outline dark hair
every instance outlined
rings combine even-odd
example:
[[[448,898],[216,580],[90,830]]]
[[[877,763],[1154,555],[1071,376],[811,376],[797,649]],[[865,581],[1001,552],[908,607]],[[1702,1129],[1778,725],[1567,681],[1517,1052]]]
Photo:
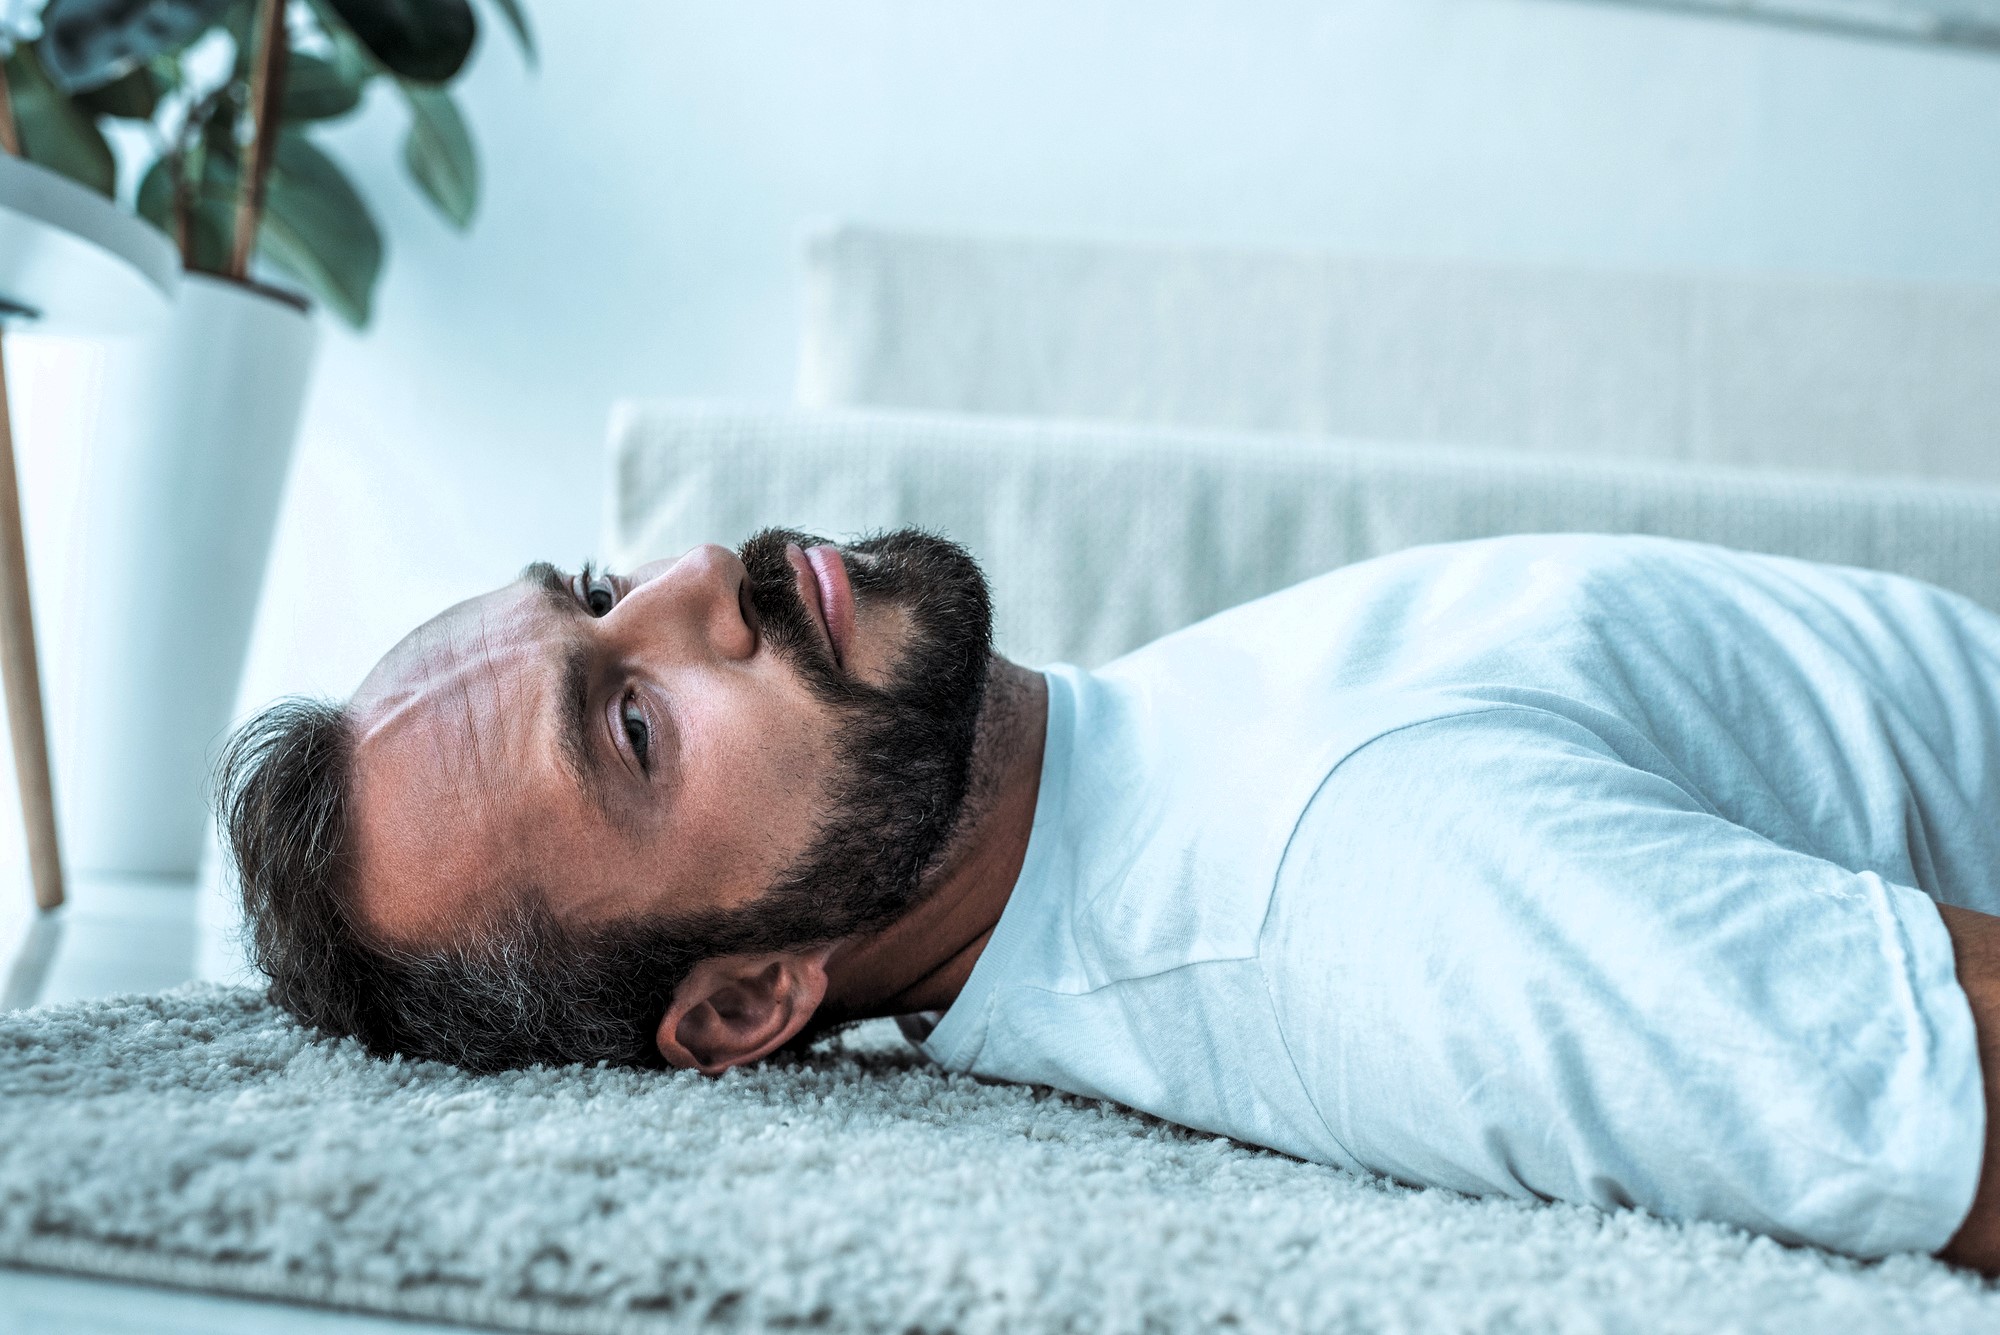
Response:
[[[252,960],[269,977],[269,997],[303,1023],[328,1035],[356,1037],[371,1053],[443,1060],[474,1071],[577,1062],[659,1066],[654,1032],[681,980],[720,940],[750,938],[723,914],[712,921],[622,924],[581,932],[564,928],[532,889],[509,892],[450,941],[421,952],[372,941],[351,910],[352,853],[348,818],[354,731],[342,708],[326,701],[292,697],[261,711],[231,739],[217,768],[217,816],[238,876]]]

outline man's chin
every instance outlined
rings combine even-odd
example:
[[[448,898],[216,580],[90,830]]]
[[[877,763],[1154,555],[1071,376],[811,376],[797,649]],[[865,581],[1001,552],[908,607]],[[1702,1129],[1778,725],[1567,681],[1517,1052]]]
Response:
[[[954,831],[966,792],[990,657],[990,609],[983,576],[968,552],[947,540],[915,529],[868,538],[841,550],[857,557],[849,571],[859,605],[879,616],[884,603],[901,609],[908,622],[896,662],[880,687],[844,679],[830,693],[844,715],[832,801],[840,815],[764,900],[773,929],[795,940],[827,940],[882,929],[910,908],[922,894],[923,876]],[[745,565],[764,560],[800,535],[774,529],[746,544]]]

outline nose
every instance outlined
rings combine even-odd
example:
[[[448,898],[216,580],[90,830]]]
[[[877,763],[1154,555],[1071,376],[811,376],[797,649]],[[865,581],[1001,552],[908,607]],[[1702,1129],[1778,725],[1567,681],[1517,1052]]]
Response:
[[[748,659],[757,649],[757,632],[744,611],[744,588],[749,575],[736,554],[722,545],[707,544],[694,548],[676,560],[652,562],[634,569],[631,588],[604,621],[621,636],[629,633],[649,638],[664,637],[686,650],[734,661]]]

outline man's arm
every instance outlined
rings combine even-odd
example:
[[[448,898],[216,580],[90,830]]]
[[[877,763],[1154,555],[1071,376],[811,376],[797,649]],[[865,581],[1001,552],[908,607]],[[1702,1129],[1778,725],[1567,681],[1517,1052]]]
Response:
[[[1986,1096],[1987,1114],[1984,1158],[1973,1205],[1960,1230],[1940,1254],[1943,1259],[1992,1274],[2000,1272],[2000,916],[1942,905],[1938,906],[1952,942],[1958,977],[1968,998],[1975,1025]]]

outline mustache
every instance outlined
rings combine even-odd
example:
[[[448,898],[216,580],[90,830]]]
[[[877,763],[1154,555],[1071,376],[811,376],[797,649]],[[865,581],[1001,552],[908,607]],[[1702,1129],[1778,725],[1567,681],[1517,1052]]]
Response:
[[[772,647],[794,665],[822,699],[838,705],[894,703],[915,714],[936,719],[959,714],[964,700],[980,695],[992,647],[992,609],[984,577],[971,553],[945,537],[916,527],[874,533],[840,544],[802,530],[773,526],[744,541],[738,553],[749,575],[748,598]],[[877,687],[853,678],[834,660],[807,605],[786,550],[793,543],[804,549],[822,545],[838,547],[857,601],[895,604],[908,612],[912,630],[890,685]]]
[[[748,593],[750,602],[759,619],[759,634],[803,673],[812,689],[835,702],[847,702],[855,693],[855,684],[845,675],[819,637],[785,549],[793,543],[804,549],[829,543],[826,539],[797,530],[773,527],[762,530],[745,541],[737,552],[749,576]]]

